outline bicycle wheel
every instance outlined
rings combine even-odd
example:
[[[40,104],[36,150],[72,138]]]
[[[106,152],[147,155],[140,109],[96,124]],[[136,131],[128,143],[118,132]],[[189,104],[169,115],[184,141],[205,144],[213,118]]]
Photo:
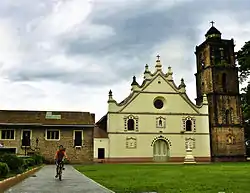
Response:
[[[59,171],[59,179],[61,182],[62,178],[62,164],[60,164]]]

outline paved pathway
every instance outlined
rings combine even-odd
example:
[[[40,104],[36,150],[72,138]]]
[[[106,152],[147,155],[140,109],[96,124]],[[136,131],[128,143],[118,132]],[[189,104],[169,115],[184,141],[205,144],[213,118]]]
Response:
[[[63,175],[62,182],[55,178],[55,166],[51,165],[47,165],[35,174],[36,177],[30,177],[8,190],[4,192],[7,193],[60,193],[112,193],[112,192],[99,185],[80,173],[73,168],[72,166],[68,165],[65,166],[65,170],[63,171]]]

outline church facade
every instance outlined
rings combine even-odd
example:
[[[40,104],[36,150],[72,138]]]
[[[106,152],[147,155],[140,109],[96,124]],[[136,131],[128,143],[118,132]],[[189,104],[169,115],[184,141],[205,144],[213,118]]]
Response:
[[[186,93],[184,79],[177,87],[173,80],[173,73],[170,66],[167,73],[164,73],[159,57],[156,63],[154,72],[149,71],[148,65],[145,66],[144,78],[143,82],[140,86],[134,76],[131,86],[131,94],[125,99],[121,103],[117,103],[113,96],[112,91],[109,92],[108,111],[96,124],[94,132],[94,161],[99,162],[157,162],[178,161],[183,162],[188,147],[192,149],[196,162],[219,161],[245,161],[245,143],[242,110],[240,100],[238,74],[238,69],[235,63],[234,40],[226,40],[221,38],[221,32],[215,28],[212,21],[212,26],[206,33],[204,42],[197,47],[195,52],[197,68],[196,79],[197,96],[195,105],[190,101]]]
[[[173,80],[173,73],[170,66],[168,72],[164,73],[159,57],[156,63],[154,72],[150,72],[147,65],[145,66],[144,79],[143,83],[139,85],[134,76],[131,86],[131,94],[123,101],[119,103],[113,98],[112,91],[109,92],[108,108],[108,112],[101,120],[97,122],[95,130],[94,149],[94,160],[108,162],[152,162],[183,161],[186,154],[186,148],[190,145],[193,150],[193,154],[197,161],[210,161],[210,145],[209,124],[208,105],[206,95],[203,96],[203,102],[198,106],[191,102],[186,93],[184,80],[182,78],[180,85],[177,87]],[[101,132],[106,134],[100,135]]]

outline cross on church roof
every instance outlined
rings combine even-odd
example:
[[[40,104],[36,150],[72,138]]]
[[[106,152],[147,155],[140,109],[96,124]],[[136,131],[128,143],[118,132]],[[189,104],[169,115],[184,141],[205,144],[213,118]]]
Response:
[[[212,21],[210,22],[212,25],[213,28],[213,24],[216,22]]]
[[[159,58],[157,60],[161,59],[160,58],[160,55],[159,54],[155,57]]]

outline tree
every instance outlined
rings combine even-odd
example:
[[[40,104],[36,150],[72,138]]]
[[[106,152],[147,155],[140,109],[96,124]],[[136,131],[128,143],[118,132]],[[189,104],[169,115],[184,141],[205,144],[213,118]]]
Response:
[[[240,81],[241,83],[245,81],[250,74],[250,41],[246,42],[245,41],[245,45],[236,53],[236,59],[238,63],[239,67],[240,77]]]
[[[249,75],[250,75],[250,41],[246,42],[245,42],[244,46],[236,53],[236,59],[238,63],[239,70],[240,76],[239,75],[240,83],[242,83],[247,80]],[[241,98],[242,102],[241,100],[242,105],[244,122],[245,134],[246,139],[249,140],[250,138],[250,81],[248,81],[248,83],[246,87],[242,89]],[[249,148],[247,148],[247,154],[249,154]]]

